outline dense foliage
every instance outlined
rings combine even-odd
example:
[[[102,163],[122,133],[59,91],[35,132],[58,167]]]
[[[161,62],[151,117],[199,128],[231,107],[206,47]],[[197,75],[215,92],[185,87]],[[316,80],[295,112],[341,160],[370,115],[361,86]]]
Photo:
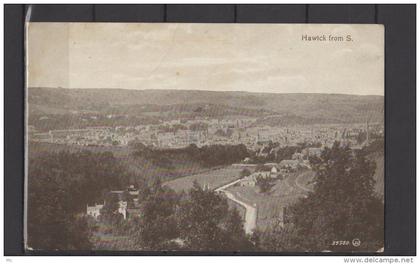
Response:
[[[253,245],[244,231],[242,219],[237,210],[229,208],[226,198],[217,194],[212,191],[202,189],[199,185],[195,183],[193,188],[187,193],[178,194],[171,190],[158,184],[154,184],[150,189],[149,196],[141,203],[141,215],[128,221],[130,228],[128,233],[136,244],[136,249],[152,251],[161,250],[213,251],[243,251],[252,249]]]
[[[139,198],[141,215],[123,221],[121,215],[116,214],[118,200],[114,197],[105,195],[111,190],[126,188],[132,177],[111,153],[103,152],[94,153],[90,152],[59,152],[35,156],[29,160],[28,219],[28,245],[35,249],[51,250],[56,249],[98,249],[92,237],[96,224],[83,216],[87,204],[102,203],[106,198],[106,205],[101,211],[100,224],[110,226],[109,232],[114,236],[124,236],[129,238],[131,250],[164,250],[239,251],[261,250],[268,251],[312,251],[377,250],[383,246],[383,202],[373,192],[375,164],[365,157],[373,151],[383,150],[383,143],[375,141],[363,150],[355,151],[337,144],[330,148],[326,148],[320,158],[312,158],[311,162],[313,169],[316,173],[314,191],[286,210],[284,226],[273,226],[267,230],[255,232],[251,238],[244,233],[242,218],[238,212],[230,208],[225,197],[210,190],[204,190],[196,184],[188,193],[178,194],[166,187],[158,180],[153,183],[139,179],[136,183],[140,191]],[[210,167],[237,162],[248,156],[248,152],[244,145],[232,146],[212,146],[199,148],[193,145],[184,149],[170,150],[158,150],[138,145],[136,155],[146,156],[149,160],[160,159],[164,162],[171,161],[174,155],[182,155]],[[358,248],[350,245],[333,246],[334,241],[351,241],[356,238],[362,242]],[[263,183],[260,178],[257,182],[261,192],[270,192],[271,182]],[[242,177],[249,175],[250,170],[243,170]],[[129,249],[125,246],[113,249]]]
[[[34,158],[29,161],[28,208],[28,245],[33,248],[46,250],[57,249],[84,249],[89,248],[88,234],[84,220],[79,214],[85,211],[87,203],[91,204],[103,198],[103,193],[113,188],[118,188],[125,185],[126,174],[110,153],[95,154],[88,152],[72,153],[66,152],[60,152]],[[79,230],[74,233],[74,229]]]
[[[162,187],[158,181],[150,189],[149,193],[142,203],[141,208],[142,213],[140,218],[131,223],[133,232],[134,240],[138,247],[144,250],[171,250],[179,248],[175,241],[179,235],[175,213],[180,196],[170,189]]]
[[[177,214],[180,237],[183,242],[185,249],[196,251],[242,251],[252,249],[252,245],[246,236],[243,227],[243,222],[237,210],[233,210],[229,209],[227,201],[224,197],[217,195],[212,191],[208,190],[202,190],[197,183],[192,190],[190,190],[186,198],[180,204]]]
[[[109,190],[123,189],[127,186],[129,177],[111,153],[101,153],[81,152],[75,153],[60,152],[48,155],[42,155],[30,161],[29,181],[28,218],[29,247],[36,249],[49,250],[59,249],[76,250],[87,250],[95,248],[94,242],[91,238],[97,224],[83,216],[87,204],[101,203],[105,200],[99,220],[102,224],[110,227],[108,234],[129,236],[134,248],[140,250],[173,250],[177,249],[188,250],[245,250],[252,246],[246,236],[242,226],[242,220],[237,211],[230,209],[225,198],[211,191],[203,190],[197,185],[188,194],[177,194],[172,190],[162,186],[159,180],[149,185],[145,183],[141,186],[139,195],[141,216],[132,218],[128,221],[123,220],[122,215],[118,213],[118,199],[116,195],[109,195]]]
[[[262,248],[279,251],[284,250],[315,251],[329,250],[336,251],[361,250],[359,251],[376,250],[383,247],[384,231],[384,225],[383,221],[384,207],[381,199],[375,195],[373,175],[375,170],[375,164],[367,159],[365,150],[354,152],[349,149],[336,144],[331,148],[327,148],[322,154],[320,158],[314,158],[311,162],[316,175],[314,192],[309,193],[306,198],[302,199],[297,203],[287,208],[287,218],[289,223],[284,227],[274,227],[262,234]],[[356,247],[351,243],[353,239],[360,239],[361,245]],[[334,245],[334,241],[351,241],[344,245]]]
[[[315,143],[311,144],[307,143],[301,143],[296,146],[282,146],[278,143],[269,142],[270,143],[262,147],[260,153],[253,153],[251,159],[253,163],[260,163],[275,162],[279,163],[283,160],[288,160],[292,159],[293,154],[302,152],[303,149],[310,147],[321,147],[321,143]]]
[[[256,185],[258,186],[260,193],[269,193],[274,186],[275,184],[273,179],[269,177],[265,177],[259,176],[256,180]]]
[[[250,155],[246,146],[242,144],[236,145],[214,145],[199,147],[193,144],[188,146],[188,147],[176,149],[154,149],[141,144],[137,144],[133,147],[136,149],[135,155],[139,157],[143,157],[153,161],[157,164],[163,165],[167,165],[171,163],[174,156],[184,156],[185,161],[186,160],[200,163],[203,167],[212,167],[225,165],[229,165],[233,163],[239,162]]]

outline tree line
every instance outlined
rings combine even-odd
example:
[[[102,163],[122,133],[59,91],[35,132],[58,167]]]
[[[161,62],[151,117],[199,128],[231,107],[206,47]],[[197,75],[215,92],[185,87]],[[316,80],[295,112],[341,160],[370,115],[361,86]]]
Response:
[[[87,152],[72,153],[63,151],[58,153],[51,153],[29,159],[28,184],[28,244],[31,248],[46,250],[59,248],[68,250],[90,248],[89,233],[85,218],[81,215],[86,209],[87,203],[101,202],[104,193],[114,188],[119,188],[127,184],[128,176],[110,152],[97,153]]]
[[[146,146],[142,143],[138,143],[133,146],[134,150],[134,155],[138,157],[142,157],[153,161],[157,164],[164,165],[170,165],[173,156],[183,156],[186,161],[194,161],[199,163],[204,167],[208,168],[218,166],[229,165],[235,163],[240,162],[251,154],[250,153],[245,145],[241,144],[235,145],[214,145],[198,147],[194,144],[192,144],[184,148],[174,149],[157,149]]]

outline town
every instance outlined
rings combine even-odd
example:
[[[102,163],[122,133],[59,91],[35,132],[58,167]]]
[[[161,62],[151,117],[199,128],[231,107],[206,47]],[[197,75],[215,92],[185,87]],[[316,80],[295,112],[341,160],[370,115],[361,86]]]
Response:
[[[89,141],[91,145],[96,145],[106,144],[101,139],[109,137],[118,142],[117,146],[125,147],[130,141],[139,142],[156,149],[184,148],[194,143],[197,147],[214,144],[243,144],[262,160],[277,149],[285,147],[307,146],[299,148],[292,154],[290,159],[283,159],[278,162],[256,162],[248,157],[238,163],[231,164],[230,167],[241,173],[231,173],[233,178],[230,182],[221,181],[216,185],[211,185],[204,181],[200,183],[203,189],[213,190],[223,194],[241,206],[247,208],[248,212],[256,212],[245,218],[245,228],[247,233],[251,233],[257,226],[256,206],[245,203],[233,195],[230,187],[242,187],[255,188],[261,179],[284,185],[296,175],[307,177],[307,172],[311,172],[310,158],[315,157],[319,158],[326,147],[331,147],[336,141],[355,150],[361,149],[369,144],[373,137],[383,137],[383,127],[378,123],[321,125],[313,125],[284,127],[254,126],[255,120],[248,119],[242,120],[202,120],[193,120],[182,123],[178,120],[164,123],[156,126],[147,126],[108,128],[110,127],[75,130],[51,131],[47,133],[34,135],[36,140],[53,143],[66,144],[85,144]],[[140,215],[141,211],[138,196],[139,192],[133,184],[124,190],[114,190],[109,192],[107,196],[113,196],[118,204],[116,213],[120,214],[124,220]],[[102,204],[87,205],[86,214],[98,220],[106,201]],[[304,187],[298,184],[298,179],[294,178],[292,183],[305,192],[310,191],[310,182]],[[278,224],[283,225],[285,205],[283,205],[277,218]],[[171,187],[171,181],[167,185]]]
[[[113,127],[91,127],[75,129],[51,130],[47,132],[38,132],[33,126],[29,126],[29,141],[71,145],[92,146],[126,146],[132,143],[141,143],[148,146],[160,149],[183,148],[193,144],[199,147],[207,145],[229,145],[244,144],[249,150],[259,150],[261,146],[270,142],[275,142],[282,146],[295,146],[300,143],[313,144],[320,144],[324,146],[330,146],[336,141],[346,142],[350,147],[357,147],[364,141],[363,136],[374,135],[378,137],[383,136],[383,124],[379,123],[334,124],[294,125],[288,126],[275,126],[259,125],[257,118],[225,119],[193,118],[195,119],[183,120],[179,119],[163,121],[155,125],[117,126]]]

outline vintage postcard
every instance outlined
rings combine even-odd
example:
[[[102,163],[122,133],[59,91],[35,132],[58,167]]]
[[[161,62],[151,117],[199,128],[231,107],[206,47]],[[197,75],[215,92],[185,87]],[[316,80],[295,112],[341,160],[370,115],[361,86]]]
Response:
[[[25,245],[27,250],[83,250],[225,252],[382,252],[384,245],[384,29],[382,25],[327,24],[253,24],[98,23],[26,23],[26,158]]]

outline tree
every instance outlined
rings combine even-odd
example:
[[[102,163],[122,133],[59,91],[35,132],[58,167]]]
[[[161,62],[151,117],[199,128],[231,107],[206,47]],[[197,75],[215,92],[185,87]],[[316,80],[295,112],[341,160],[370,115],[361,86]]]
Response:
[[[90,234],[87,230],[87,222],[79,215],[86,212],[86,205],[102,200],[102,194],[111,188],[118,188],[126,182],[127,175],[110,152],[94,153],[85,151],[74,153],[62,151],[35,156],[29,159],[28,186],[28,246],[37,249],[51,250],[56,249],[74,249],[87,250],[91,249]]]
[[[250,238],[245,234],[244,230],[242,217],[240,216],[239,212],[236,208],[232,208],[234,209],[229,210],[224,228],[225,232],[226,248],[228,250],[235,251],[239,250],[250,251],[254,249],[254,246]]]
[[[121,221],[121,216],[122,216],[118,211],[120,206],[119,202],[120,202],[118,195],[110,193],[106,196],[105,203],[103,207],[100,212],[101,214],[101,219],[102,219],[111,223],[112,224],[116,224]]]
[[[250,175],[251,175],[251,173],[249,169],[245,168],[240,172],[241,179],[242,178],[246,177]]]
[[[300,145],[302,146],[286,146],[277,150],[275,157],[276,156],[275,160],[277,161],[275,162],[280,162],[283,160],[287,160],[292,159],[293,154],[297,152],[301,152],[303,148],[304,150],[305,145]]]
[[[316,174],[314,191],[294,205],[288,208],[290,215],[290,220],[293,226],[293,232],[288,232],[290,240],[295,242],[296,250],[314,251],[333,250],[376,250],[383,247],[384,231],[383,219],[384,207],[380,199],[375,195],[373,187],[374,183],[373,176],[375,169],[375,164],[366,158],[366,153],[359,151],[354,153],[347,147],[341,148],[337,142],[332,148],[325,149],[320,158],[314,158],[310,161]],[[332,241],[351,241],[357,238],[363,243],[358,247],[354,247],[351,243],[347,246],[337,247],[332,245]]]
[[[372,141],[369,145],[364,148],[364,151],[368,154],[373,153],[377,153],[383,155],[384,153],[384,140],[383,138],[379,138]]]
[[[180,232],[180,238],[184,243],[184,249],[195,251],[226,251],[249,250],[252,245],[247,238],[243,229],[243,225],[242,220],[238,212],[229,209],[226,199],[209,190],[204,190],[195,182],[193,187],[181,203],[177,213],[178,224]]]
[[[127,203],[127,208],[134,208],[134,198],[130,193],[128,190],[125,190],[122,194],[122,201],[126,201]]]
[[[255,169],[255,171],[259,172],[264,171],[270,171],[271,169],[270,167],[263,164],[258,164]]]
[[[257,250],[261,250],[271,252],[290,252],[297,251],[299,240],[295,233],[296,231],[294,227],[290,225],[286,225],[282,227],[277,224],[270,226],[264,230],[257,230],[253,235],[253,240],[256,241],[255,245]]]
[[[180,224],[180,235],[182,240],[185,241],[185,245],[188,249],[201,251],[210,250],[216,250],[223,246],[221,230],[218,226],[225,216],[228,209],[227,202],[212,192],[203,190],[196,181],[190,191],[187,198],[183,200],[178,211],[178,221]]]
[[[260,177],[257,177],[256,185],[258,186],[261,193],[268,193],[272,188],[275,184],[273,183],[273,179],[269,177],[264,177],[258,176]]]
[[[45,170],[43,176],[36,179],[30,178],[28,204],[28,246],[34,249],[47,250],[73,250],[77,249],[82,250],[86,250],[91,248],[91,244],[89,240],[90,234],[87,229],[87,224],[84,218],[78,218],[75,214],[71,213],[71,207],[68,202],[71,196],[67,190],[60,186],[54,174],[51,171]]]
[[[68,243],[72,245],[70,249],[84,250],[92,248],[92,244],[90,240],[92,236],[92,231],[88,224],[88,220],[87,216],[77,215],[78,216],[73,216],[71,220],[66,224],[68,224],[67,229],[67,237]]]
[[[360,144],[364,143],[366,141],[367,137],[367,133],[364,131],[362,131],[358,133],[356,137],[357,143]]]
[[[133,232],[134,238],[139,247],[145,250],[170,250],[177,246],[173,241],[178,238],[179,234],[176,220],[174,214],[179,198],[175,192],[167,188],[161,186],[159,182],[156,182],[154,187],[150,190],[150,194],[141,205],[141,215],[138,222],[136,220]]]

